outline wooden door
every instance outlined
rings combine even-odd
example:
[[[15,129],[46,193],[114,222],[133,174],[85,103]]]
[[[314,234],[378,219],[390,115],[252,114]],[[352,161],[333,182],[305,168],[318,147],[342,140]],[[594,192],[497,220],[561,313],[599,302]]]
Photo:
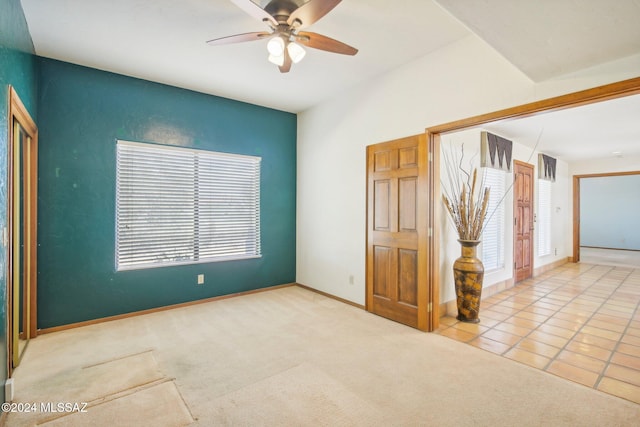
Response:
[[[367,310],[379,315],[422,330],[428,330],[427,309],[428,305],[427,252],[428,245],[427,226],[427,159],[426,138],[423,134],[367,147],[367,262],[366,285],[367,291],[366,306]]]
[[[515,283],[533,276],[533,230],[534,226],[533,185],[533,165],[518,161],[514,161],[514,271]]]

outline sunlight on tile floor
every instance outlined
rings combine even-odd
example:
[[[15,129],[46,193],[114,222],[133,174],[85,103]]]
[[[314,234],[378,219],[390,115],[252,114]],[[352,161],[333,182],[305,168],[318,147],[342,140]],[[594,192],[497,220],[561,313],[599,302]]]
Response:
[[[453,317],[442,317],[438,333],[593,388],[640,404],[640,269],[600,265],[568,263],[537,277],[520,282],[512,288],[482,300],[480,311],[480,324],[460,323]]]

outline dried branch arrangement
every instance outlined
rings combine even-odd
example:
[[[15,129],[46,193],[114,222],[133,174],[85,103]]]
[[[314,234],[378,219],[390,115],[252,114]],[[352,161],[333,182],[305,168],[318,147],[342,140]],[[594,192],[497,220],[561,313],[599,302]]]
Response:
[[[444,153],[444,161],[449,184],[449,188],[443,185],[443,201],[457,231],[460,240],[480,240],[481,235],[484,228],[489,200],[490,188],[484,185],[484,181],[478,182],[477,173],[477,168],[470,166],[468,170],[463,167],[464,150],[463,146],[458,157],[452,148],[450,153]]]

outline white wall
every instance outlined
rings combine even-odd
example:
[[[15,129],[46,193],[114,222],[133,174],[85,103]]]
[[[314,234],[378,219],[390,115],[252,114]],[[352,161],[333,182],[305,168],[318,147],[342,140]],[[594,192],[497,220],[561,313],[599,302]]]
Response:
[[[392,139],[420,133],[427,127],[535,101],[537,86],[477,37],[471,36],[368,82],[365,82],[340,96],[329,100],[298,115],[297,260],[297,282],[360,304],[365,302],[366,146]],[[553,84],[553,88],[545,87],[545,98],[637,76],[638,68],[631,67],[627,70],[616,69],[613,73],[597,73]],[[348,283],[351,275],[354,279],[352,284]]]
[[[572,176],[577,175],[596,174],[603,173],[640,171],[640,157],[616,157],[612,156],[608,158],[587,161],[575,162],[571,163],[570,168],[570,172]]]
[[[640,213],[640,174],[634,175],[603,176],[580,179],[580,246],[586,246],[617,249],[640,250],[640,230],[637,226],[638,211]]]

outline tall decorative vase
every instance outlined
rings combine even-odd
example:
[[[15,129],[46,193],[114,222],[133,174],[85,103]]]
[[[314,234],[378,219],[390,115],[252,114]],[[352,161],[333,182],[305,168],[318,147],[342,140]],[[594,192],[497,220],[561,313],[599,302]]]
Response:
[[[477,245],[481,242],[477,240],[458,240],[461,245],[461,256],[455,261],[453,265],[458,314],[457,319],[464,322],[477,323],[480,321],[479,316],[480,303],[484,272],[484,267],[481,260],[476,257]]]

